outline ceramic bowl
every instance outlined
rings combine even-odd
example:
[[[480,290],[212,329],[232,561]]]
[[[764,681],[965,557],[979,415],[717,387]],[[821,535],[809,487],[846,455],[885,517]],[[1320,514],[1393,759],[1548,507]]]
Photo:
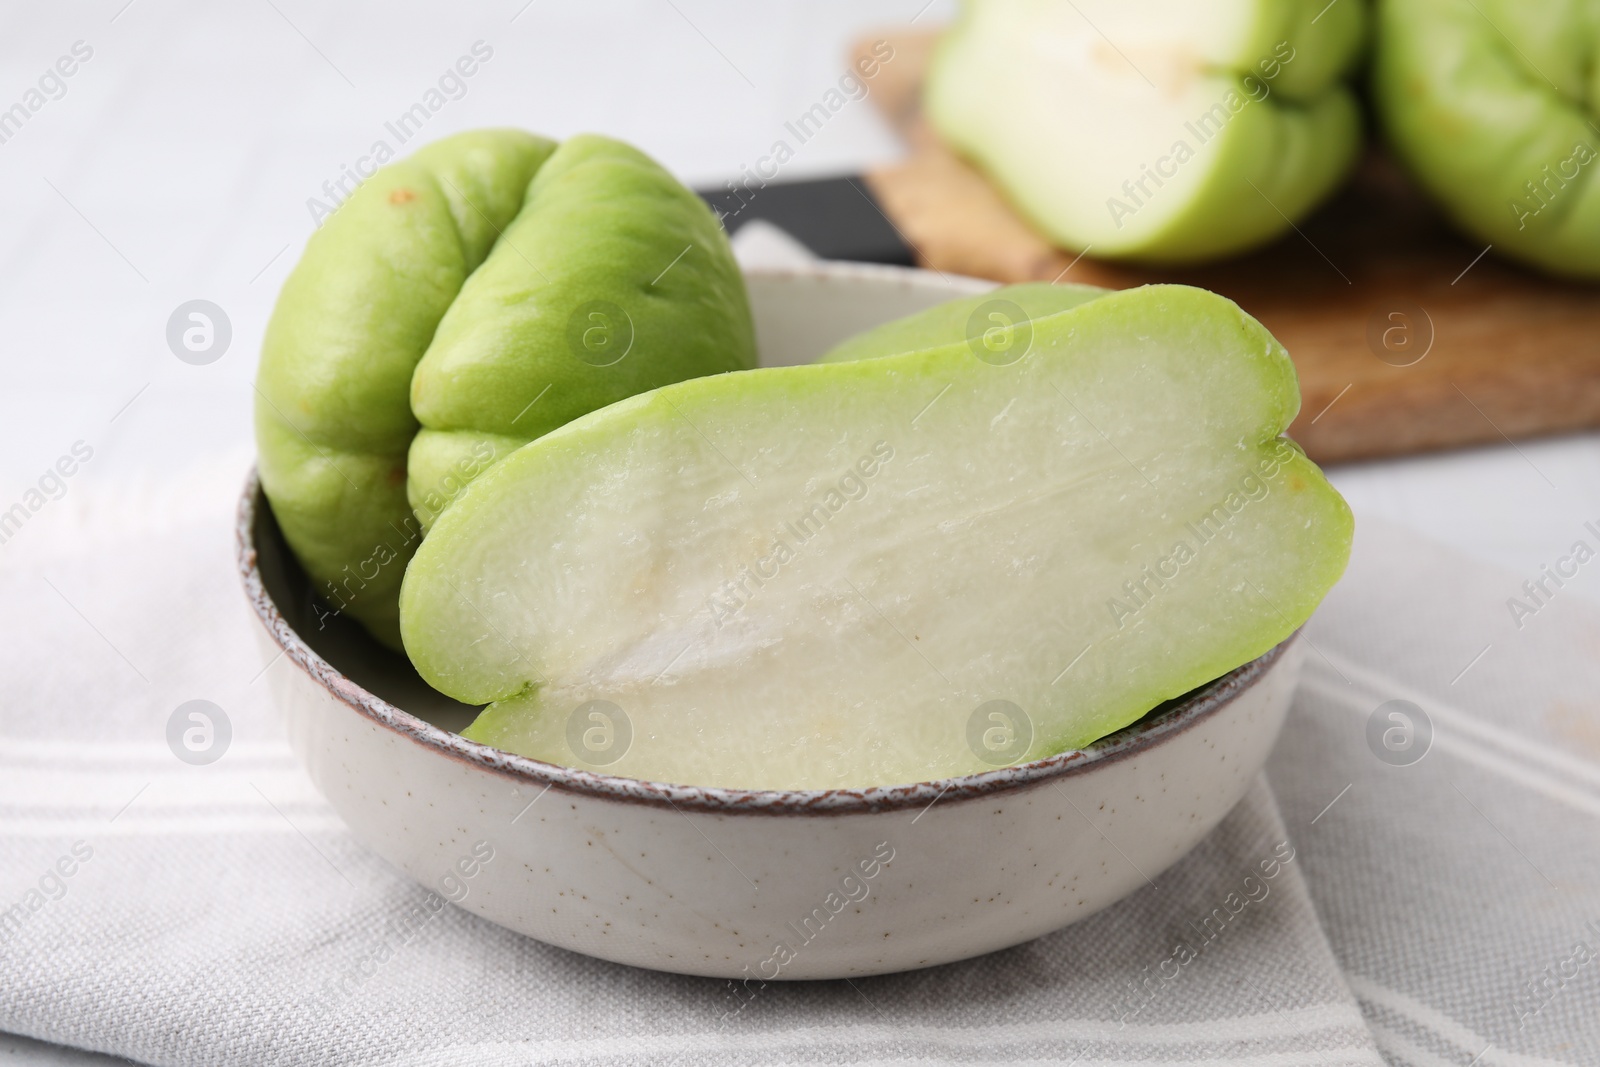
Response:
[[[351,623],[314,612],[310,584],[293,560],[253,476],[238,511],[238,559],[247,594],[262,623],[263,660],[285,659],[267,673],[299,761],[357,837],[388,861],[465,909],[530,937],[600,958],[660,970],[750,980],[837,978],[891,972],[954,961],[1023,942],[1093,914],[1146,884],[1200,841],[1240,799],[1264,762],[1282,725],[1302,657],[1297,637],[1085,750],[955,779],[859,790],[750,791],[645,782],[544,763],[467,741],[456,734],[475,713],[426,687],[403,657],[383,649]],[[759,338],[769,364],[808,361],[849,334],[989,284],[899,268],[823,265],[747,274]]]

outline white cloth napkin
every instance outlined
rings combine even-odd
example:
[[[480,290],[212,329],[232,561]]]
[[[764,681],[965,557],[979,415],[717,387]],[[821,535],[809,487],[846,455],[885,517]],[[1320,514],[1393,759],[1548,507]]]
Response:
[[[1035,942],[964,963],[854,982],[780,983],[739,1013],[728,983],[606,964],[521,937],[448,905],[407,940],[391,925],[429,894],[361,847],[293,762],[270,702],[232,558],[232,507],[250,457],[238,453],[161,487],[125,487],[116,497],[67,496],[0,547],[0,678],[0,1029],[155,1064],[1231,1064],[1600,1064],[1600,611],[1558,592],[1518,629],[1505,604],[1522,582],[1378,522],[1361,520],[1351,570],[1312,622],[1305,680],[1266,776],[1205,843],[1151,886],[1089,920]],[[222,707],[233,733],[224,757],[205,767],[180,762],[165,741],[173,709],[197,698]],[[1431,751],[1410,767],[1368,734],[1372,712],[1395,698],[1420,706],[1434,727]],[[1244,878],[1271,856],[1293,855],[1264,894],[1245,900]],[[362,976],[352,997],[334,1002],[326,990],[352,971]]]
[[[1548,580],[1535,616],[1512,612],[1512,598],[1532,607],[1522,576],[1484,567],[1394,527],[1358,517],[1357,547],[1349,570],[1308,628],[1315,644],[1289,721],[1268,770],[1289,830],[1301,845],[1301,862],[1322,926],[1380,1047],[1395,1062],[1414,1064],[1600,1064],[1600,610]],[[1431,718],[1434,746],[1419,763],[1393,767],[1374,756],[1366,726],[1374,711],[1391,700],[1410,700]],[[1600,536],[1578,527],[1571,536],[1600,551]]]

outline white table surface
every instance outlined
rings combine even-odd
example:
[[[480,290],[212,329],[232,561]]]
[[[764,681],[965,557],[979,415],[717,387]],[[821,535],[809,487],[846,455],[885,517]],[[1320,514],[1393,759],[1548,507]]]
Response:
[[[0,511],[11,504],[76,440],[92,445],[95,457],[69,484],[69,495],[107,485],[162,481],[201,465],[239,463],[250,451],[250,397],[257,343],[277,290],[313,225],[306,203],[477,40],[494,54],[425,128],[423,139],[482,125],[517,125],[556,136],[594,129],[634,142],[693,184],[716,185],[767,152],[786,122],[810,107],[842,73],[845,43],[873,26],[945,21],[952,5],[943,0],[838,0],[754,6],[729,0],[655,0],[558,5],[554,0],[330,5],[301,0],[242,0],[219,4],[163,0],[38,3],[0,7],[0,110],[19,100],[44,69],[82,40],[94,54],[0,151]],[[1360,516],[1380,516],[1507,570],[1509,596],[1600,517],[1600,435],[1583,435],[1336,468],[1329,473]],[[896,155],[898,144],[867,103],[851,103],[782,172],[786,178],[849,172]],[[198,296],[218,303],[230,317],[235,341],[226,356],[206,367],[183,364],[165,346],[166,319],[178,304]],[[0,1064],[119,1063],[0,1034]],[[1568,590],[1600,601],[1600,583],[1585,570]],[[0,891],[11,892],[12,872],[0,872]]]

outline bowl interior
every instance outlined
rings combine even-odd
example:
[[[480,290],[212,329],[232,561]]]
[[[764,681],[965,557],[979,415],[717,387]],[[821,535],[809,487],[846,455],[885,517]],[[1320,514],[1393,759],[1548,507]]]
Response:
[[[316,596],[313,584],[286,543],[265,495],[257,488],[251,534],[262,584],[286,623],[317,655],[359,687],[400,709],[436,727],[457,734],[472,722],[480,708],[454,700],[431,687],[422,679],[407,657],[380,644],[357,622],[334,611]]]

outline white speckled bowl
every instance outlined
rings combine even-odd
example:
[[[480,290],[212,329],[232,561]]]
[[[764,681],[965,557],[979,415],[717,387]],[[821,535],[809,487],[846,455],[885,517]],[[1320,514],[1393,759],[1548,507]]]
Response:
[[[957,960],[1026,941],[1092,914],[1151,880],[1201,840],[1239,800],[1265,760],[1282,724],[1303,654],[1296,638],[1086,750],[952,780],[861,790],[752,792],[638,781],[543,763],[464,740],[456,734],[475,712],[428,689],[407,663],[340,618],[318,628],[310,593],[252,476],[242,497],[238,527],[239,565],[249,598],[264,625],[263,660],[286,658],[268,674],[296,752],[317,785],[359,838],[392,863],[470,911],[539,940],[606,959],[662,970],[743,979],[835,978],[897,971]],[[826,265],[747,275],[762,348],[767,363],[802,363],[854,332],[988,285],[899,268]]]

